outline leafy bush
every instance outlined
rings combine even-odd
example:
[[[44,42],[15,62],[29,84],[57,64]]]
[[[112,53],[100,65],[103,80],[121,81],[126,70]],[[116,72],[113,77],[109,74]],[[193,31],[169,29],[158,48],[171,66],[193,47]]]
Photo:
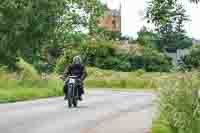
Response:
[[[142,76],[145,72],[145,70],[141,69],[139,69],[134,73],[138,76]]]
[[[178,39],[177,40],[174,44],[171,45],[174,46],[180,49],[190,48],[193,44],[192,39],[185,35],[179,34],[174,37]]]
[[[144,27],[137,33],[138,35],[137,42],[138,40],[139,44],[149,48],[158,48],[158,39],[159,39],[157,34],[154,33],[150,31],[148,31],[146,27]]]
[[[129,53],[131,54],[130,56],[131,68],[134,69],[143,69],[149,72],[154,71],[169,71],[172,66],[170,60],[167,56],[162,53],[161,53],[156,50],[149,48],[145,48],[143,49],[142,49],[141,53],[137,54],[138,53]]]
[[[160,90],[159,101],[159,106],[160,114],[162,117],[160,123],[164,127],[168,128],[171,132],[169,133],[199,133],[200,131],[200,107],[199,86],[199,82],[196,76],[186,75],[187,76],[179,77],[180,79],[179,80],[165,81]],[[155,132],[153,133],[157,133],[159,132]]]
[[[36,80],[40,79],[40,76],[35,68],[30,64],[29,64],[22,59],[20,59],[20,60],[17,65],[18,65],[20,78],[21,79],[26,80],[24,79],[28,80],[28,79],[32,80]]]
[[[54,37],[58,30],[57,30],[60,25],[55,19],[66,14],[65,11],[67,3],[65,0],[50,1],[30,0],[20,0],[20,2],[17,0],[7,1],[1,0],[1,6],[0,25],[1,29],[0,38],[0,58],[1,56],[0,64],[7,65],[9,69],[15,70],[19,57],[23,54],[23,49],[29,47],[35,48],[35,50],[39,51],[42,46],[48,42],[47,40],[57,40]]]
[[[121,55],[115,55],[117,56],[112,56],[105,58],[98,58],[96,59],[95,66],[103,69],[109,69],[121,71],[130,71],[131,69],[131,65],[129,61],[128,62],[128,58],[123,58],[123,56]]]
[[[93,66],[94,66],[97,58],[109,58],[110,56],[114,56],[115,49],[113,47],[111,42],[103,39],[99,39],[101,40],[88,41],[82,44],[81,47],[81,54],[83,58],[85,63],[90,65]]]
[[[191,49],[188,55],[187,55],[182,58],[182,63],[183,61],[182,67],[183,67],[188,70],[191,70],[193,68],[199,68],[200,66],[200,46],[198,45],[192,48]]]
[[[115,31],[110,31],[104,28],[97,28],[97,33],[95,34],[99,34],[97,35],[103,38],[105,38],[109,40],[114,40],[122,38],[121,37],[121,32]]]
[[[9,78],[8,77],[7,72],[8,74],[7,70],[7,67],[3,66],[0,66],[0,80],[5,79]]]
[[[171,67],[171,64],[169,58],[168,58],[163,54],[154,49],[141,46],[142,48],[139,50],[131,51],[133,50],[126,50],[126,52],[119,52],[120,48],[115,45],[113,45],[112,41],[109,41],[104,39],[96,38],[96,40],[94,39],[83,41],[80,47],[80,49],[66,49],[64,55],[59,58],[56,64],[55,72],[63,72],[67,64],[69,64],[73,56],[80,54],[82,57],[85,64],[89,66],[93,66],[104,69],[109,69],[121,71],[133,71],[139,69],[143,69],[146,71],[169,71]]]
[[[143,69],[147,71],[167,71],[171,68],[171,64],[169,59],[163,54],[158,52],[158,51],[151,48],[146,48],[142,47],[141,52],[140,50],[138,54],[138,50],[124,53],[117,53],[118,49],[113,46],[112,43],[105,40],[100,40],[90,44],[91,43],[82,45],[81,52],[80,52],[83,57],[86,64],[91,66],[95,66],[104,69],[110,69],[122,71],[131,71],[139,69]]]

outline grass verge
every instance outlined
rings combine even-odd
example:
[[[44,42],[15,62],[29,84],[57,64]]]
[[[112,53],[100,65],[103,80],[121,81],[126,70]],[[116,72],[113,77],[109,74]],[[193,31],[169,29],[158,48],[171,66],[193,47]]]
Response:
[[[30,100],[41,98],[51,97],[56,96],[60,96],[64,93],[62,93],[62,89],[63,83],[59,81],[53,80],[40,80],[36,81],[28,80],[1,80],[0,83],[0,103],[13,102],[19,101]]]
[[[157,88],[156,82],[155,81],[152,77],[145,75],[145,73],[141,73],[140,71],[134,72],[120,72],[109,70],[103,70],[96,68],[88,68],[88,76],[85,82],[86,87],[91,88],[114,88],[133,89],[148,89]]]
[[[58,75],[53,74],[49,75],[47,75],[44,77],[40,75],[35,71],[34,72],[32,67],[30,70],[30,66],[25,64],[26,63],[20,63],[23,64],[22,68],[22,73],[18,74],[14,73],[8,73],[8,72],[4,70],[0,70],[0,103],[11,102],[36,99],[63,95],[62,91],[63,85],[63,81],[62,81],[58,79]],[[142,89],[148,89],[157,88],[156,79],[152,77],[159,77],[157,76],[161,74],[159,73],[146,73],[140,70],[141,71],[133,72],[118,72],[110,70],[103,70],[96,68],[89,68],[87,69],[88,73],[88,76],[85,82],[85,87],[90,89],[95,88],[108,88],[114,90],[119,90]],[[32,77],[33,74],[33,79]]]
[[[152,132],[150,133],[199,133],[200,131],[200,91],[199,87],[200,83],[200,73],[198,72],[195,72],[191,73],[186,73],[178,78],[174,79],[166,80],[162,83],[160,88],[158,91],[158,100],[157,98],[158,105],[158,109],[160,116],[157,120],[153,122]]]

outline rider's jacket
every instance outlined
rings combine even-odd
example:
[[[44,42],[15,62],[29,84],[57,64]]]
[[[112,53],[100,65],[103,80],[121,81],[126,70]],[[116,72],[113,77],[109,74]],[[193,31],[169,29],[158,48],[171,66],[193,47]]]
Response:
[[[85,66],[81,64],[72,64],[67,67],[66,68],[63,75],[65,79],[66,78],[69,76],[73,76],[71,75],[75,76],[74,75],[77,76],[78,76],[79,79],[84,80],[86,78],[87,74],[85,68]]]

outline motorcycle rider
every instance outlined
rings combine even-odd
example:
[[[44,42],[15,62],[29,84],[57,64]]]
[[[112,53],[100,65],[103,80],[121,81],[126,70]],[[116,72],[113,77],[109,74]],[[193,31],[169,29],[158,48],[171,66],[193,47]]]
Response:
[[[80,56],[75,56],[73,59],[72,64],[71,64],[67,67],[66,67],[62,77],[62,79],[67,79],[68,76],[73,76],[71,75],[75,76],[74,75],[78,77],[77,83],[78,81],[79,100],[82,100],[82,96],[84,93],[84,87],[83,82],[87,75],[87,73],[85,67],[82,62],[82,60]],[[65,101],[67,98],[67,93],[68,85],[67,87],[68,80],[66,80],[65,83],[64,88],[63,88],[65,96]]]

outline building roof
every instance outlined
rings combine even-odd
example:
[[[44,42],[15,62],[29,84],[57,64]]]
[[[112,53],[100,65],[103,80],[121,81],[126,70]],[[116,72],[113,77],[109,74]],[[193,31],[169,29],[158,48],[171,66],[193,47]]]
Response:
[[[105,9],[110,12],[111,12],[111,15],[114,16],[121,16],[121,8],[119,9],[111,9],[106,5],[105,4]]]

